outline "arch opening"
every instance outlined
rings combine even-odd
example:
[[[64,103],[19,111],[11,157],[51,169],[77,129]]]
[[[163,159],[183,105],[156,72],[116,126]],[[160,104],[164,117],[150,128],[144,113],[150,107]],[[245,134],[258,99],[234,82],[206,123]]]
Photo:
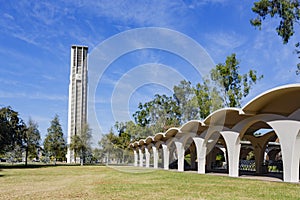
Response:
[[[244,130],[246,131],[242,134],[241,141],[241,145],[239,163],[239,175],[261,175],[269,177],[273,177],[283,179],[283,169],[281,153],[281,148],[279,140],[277,135],[275,131],[266,122],[258,120],[259,121],[255,121]]]

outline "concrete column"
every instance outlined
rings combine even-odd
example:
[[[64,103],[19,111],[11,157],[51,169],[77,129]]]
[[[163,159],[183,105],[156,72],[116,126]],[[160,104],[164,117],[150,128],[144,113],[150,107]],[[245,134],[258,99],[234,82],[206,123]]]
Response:
[[[140,161],[139,166],[142,167],[143,167],[143,154],[142,149],[139,149],[139,155]]]
[[[261,174],[265,172],[263,170],[262,167],[264,159],[264,149],[265,149],[264,147],[259,145],[260,144],[256,144],[256,146],[254,146],[255,163],[256,170],[256,174]]]
[[[176,140],[175,144],[177,152],[178,160],[178,171],[184,171],[184,147],[182,143],[177,141]]]
[[[138,166],[138,154],[136,150],[133,150],[134,154],[134,166]]]
[[[299,170],[300,148],[300,123],[299,121],[287,120],[275,120],[277,121],[268,122],[269,125],[273,128],[277,135],[279,139],[281,147],[283,166],[283,173],[284,181],[287,182],[299,182]]]
[[[167,170],[169,169],[169,149],[167,145],[166,144],[162,144],[163,151],[164,169]]]
[[[195,169],[196,167],[196,151],[194,143],[191,143],[194,145],[191,145],[190,149],[190,153],[191,165],[191,169]]]
[[[212,164],[215,160],[215,157],[213,157],[214,153],[214,148],[212,148],[208,154],[207,152],[206,159],[206,170],[210,171],[211,169],[212,171]]]
[[[270,138],[274,136],[274,134],[269,134],[271,135],[265,135],[261,137],[256,137],[248,135],[244,137],[249,140],[254,148],[255,159],[256,173],[258,174],[267,173],[263,170],[262,165],[263,167],[263,163],[265,156],[265,149],[268,142]]]
[[[152,146],[153,154],[153,164],[155,169],[159,168],[158,167],[158,148],[157,150],[156,146]]]
[[[205,174],[205,169],[206,155],[206,151],[207,149],[205,144],[204,143],[204,139],[202,138],[194,137],[193,139],[195,143],[196,147],[197,156],[198,164],[198,173],[201,174]]]
[[[239,133],[234,131],[222,131],[219,133],[221,133],[226,143],[228,155],[228,159],[229,175],[231,177],[238,177],[239,169],[239,161],[240,149],[241,145],[240,142]]]
[[[146,164],[146,168],[149,168],[150,166],[150,153],[148,149],[146,148],[145,147],[145,152]]]

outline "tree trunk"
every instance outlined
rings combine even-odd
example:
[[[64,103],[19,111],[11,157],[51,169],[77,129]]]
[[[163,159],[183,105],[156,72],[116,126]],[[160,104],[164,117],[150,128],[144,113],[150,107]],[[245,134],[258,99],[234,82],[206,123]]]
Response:
[[[26,147],[25,152],[25,166],[27,166],[28,154],[28,147]]]

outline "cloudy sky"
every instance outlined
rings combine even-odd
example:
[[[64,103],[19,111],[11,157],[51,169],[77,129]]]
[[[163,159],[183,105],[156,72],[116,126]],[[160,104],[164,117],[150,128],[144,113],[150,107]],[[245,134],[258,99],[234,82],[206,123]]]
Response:
[[[300,39],[298,35],[293,37],[288,45],[283,45],[275,30],[277,23],[276,19],[267,20],[260,31],[250,25],[249,20],[256,16],[250,11],[254,1],[227,0],[137,1],[110,0],[102,1],[60,0],[54,1],[0,0],[0,106],[10,106],[20,113],[21,117],[26,121],[31,118],[38,123],[43,139],[55,114],[59,115],[65,136],[67,134],[68,92],[70,66],[70,47],[74,44],[85,45],[89,47],[89,82],[94,90],[89,93],[89,119],[95,136],[94,145],[103,133],[107,133],[116,120],[120,121],[129,120],[133,112],[137,110],[137,103],[149,100],[157,93],[163,93],[171,95],[171,88],[183,78],[187,79],[194,84],[201,81],[212,64],[223,63],[228,55],[235,53],[240,61],[241,72],[245,72],[250,69],[254,69],[265,77],[253,89],[244,103],[264,91],[280,85],[299,82],[300,76],[295,75],[297,57],[294,53],[294,44]]]

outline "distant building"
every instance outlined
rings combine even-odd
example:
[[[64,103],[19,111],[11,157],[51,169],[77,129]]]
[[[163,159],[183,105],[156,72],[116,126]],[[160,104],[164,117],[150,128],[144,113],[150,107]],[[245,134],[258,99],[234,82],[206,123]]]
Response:
[[[67,143],[70,144],[71,142],[71,138],[73,135],[77,135],[81,134],[82,127],[87,123],[87,81],[88,83],[87,76],[87,60],[88,46],[81,46],[73,45],[71,48],[71,58],[70,75],[69,94],[68,117],[68,134]],[[68,148],[67,159],[67,163],[71,163],[75,162],[74,154],[75,153]]]

